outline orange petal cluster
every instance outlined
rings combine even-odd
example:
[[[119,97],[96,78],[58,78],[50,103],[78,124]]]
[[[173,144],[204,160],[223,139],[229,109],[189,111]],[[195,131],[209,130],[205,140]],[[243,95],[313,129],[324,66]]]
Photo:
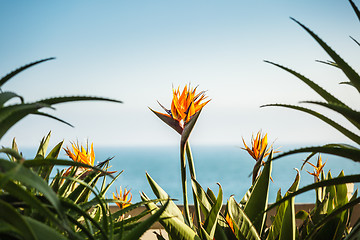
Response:
[[[121,209],[123,209],[131,205],[132,195],[130,192],[130,190],[124,189],[124,192],[122,192],[122,188],[120,187],[119,191],[121,192],[119,194],[116,188],[116,196],[114,192],[113,195],[113,199],[118,200],[122,201],[120,202],[116,202],[116,205]]]
[[[191,117],[205,106],[210,100],[203,102],[207,97],[205,95],[205,91],[201,91],[200,93],[196,93],[197,87],[191,88],[186,85],[181,93],[179,87],[176,89],[173,88],[173,98],[171,106],[171,114],[172,118],[178,121],[182,121],[185,123],[189,121]]]
[[[89,165],[94,166],[95,154],[93,148],[93,143],[92,143],[89,151],[88,144],[87,143],[86,150],[83,146],[79,146],[79,144],[77,143],[72,143],[72,152],[71,149],[68,147],[64,148],[64,149],[66,153],[72,160],[76,162],[80,162]]]
[[[326,163],[326,161],[323,165],[322,162],[321,155],[319,154],[317,162],[317,165],[316,166],[310,162],[306,162],[309,164],[314,168],[314,172],[312,173],[306,170],[309,174],[315,176],[318,180],[319,178],[319,177]]]
[[[272,148],[267,149],[268,144],[267,135],[266,133],[265,136],[262,136],[261,131],[259,131],[254,139],[254,135],[252,135],[251,144],[251,148],[247,146],[244,140],[242,138],[245,148],[242,149],[246,150],[257,162],[260,158],[264,158],[269,155],[270,149]]]

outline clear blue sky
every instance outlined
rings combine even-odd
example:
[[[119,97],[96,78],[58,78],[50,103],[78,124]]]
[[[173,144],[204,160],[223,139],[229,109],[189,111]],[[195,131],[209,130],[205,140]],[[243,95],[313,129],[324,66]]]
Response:
[[[270,60],[293,68],[317,82],[353,106],[359,102],[352,88],[337,85],[345,77],[335,69],[313,61],[329,59],[316,43],[299,26],[288,18],[293,17],[310,27],[354,67],[358,66],[359,49],[348,35],[360,39],[359,24],[348,2],[344,0],[246,1],[193,0],[189,1],[92,1],[86,0],[68,1],[19,1],[1,0],[0,5],[0,68],[2,76],[20,66],[33,61],[55,56],[56,60],[41,64],[23,73],[4,86],[3,90],[15,91],[29,101],[60,95],[89,95],[102,96],[123,100],[124,104],[100,102],[86,102],[58,105],[55,110],[49,112],[72,123],[76,128],[71,128],[53,120],[35,116],[28,117],[13,127],[1,141],[1,145],[9,146],[15,136],[20,146],[33,146],[38,144],[42,136],[52,129],[53,143],[63,139],[67,142],[78,139],[83,143],[87,138],[97,146],[106,145],[149,145],[178,144],[179,137],[177,133],[165,125],[149,111],[148,107],[161,111],[156,101],[160,101],[165,106],[170,106],[172,85],[183,87],[185,83],[199,84],[199,89],[205,89],[212,100],[205,108],[191,137],[192,144],[242,145],[241,136],[249,139],[252,133],[261,129],[269,134],[270,141],[276,139],[279,146],[291,143],[320,143],[346,140],[341,135],[321,121],[304,114],[281,108],[258,108],[264,103],[296,103],[303,100],[315,100],[319,99],[309,88],[289,74],[262,61]]]

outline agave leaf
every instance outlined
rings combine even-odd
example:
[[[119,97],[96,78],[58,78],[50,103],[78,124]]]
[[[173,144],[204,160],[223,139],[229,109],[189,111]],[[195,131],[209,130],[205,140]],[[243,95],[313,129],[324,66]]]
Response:
[[[321,39],[313,32],[308,28],[293,18],[290,18],[298,24],[314,38],[318,43],[336,63],[338,66],[344,73],[356,89],[360,92],[360,77],[356,71],[354,70],[333,50]]]
[[[13,77],[19,73],[37,64],[47,61],[55,59],[56,58],[50,57],[52,58],[48,58],[44,59],[34,62],[31,63],[17,69],[8,74],[0,79],[0,88],[1,88],[3,84],[4,84]]]
[[[68,122],[54,116],[50,114],[42,112],[40,112],[38,111],[31,114],[36,115],[47,117],[55,120],[65,124],[66,125],[71,126],[69,127],[74,127],[73,125]]]
[[[90,232],[92,231],[86,227],[82,224],[76,219],[71,216],[68,216],[69,221],[72,223],[73,223],[74,227],[76,227],[77,233],[77,235],[86,235],[87,237],[86,239],[95,240],[94,233]]]
[[[227,208],[230,217],[233,223],[234,231],[235,236],[236,235],[237,239],[244,239],[249,240],[256,239],[260,240],[260,237],[255,227],[251,221],[232,196],[231,196],[228,201]]]
[[[347,119],[356,127],[359,129],[360,129],[360,112],[357,111],[349,108],[342,105],[337,104],[320,102],[310,101],[305,101],[302,103],[309,103],[323,106],[329,109],[333,110],[342,115]]]
[[[33,230],[20,214],[19,215],[18,211],[9,204],[6,202],[0,199],[0,211],[1,209],[0,219],[10,224],[22,234],[23,239],[33,240],[37,239]]]
[[[360,22],[360,11],[359,10],[352,0],[349,0],[349,1],[351,5],[359,20]]]
[[[337,64],[335,62],[331,61],[326,61],[316,60],[316,62],[317,62],[329,65],[333,67],[337,67],[338,68]]]
[[[35,159],[44,159],[45,157],[49,142],[50,141],[51,131],[46,135],[48,136],[43,137],[41,141],[35,157]],[[38,166],[40,167],[37,167],[31,168],[35,171],[33,172],[37,172],[38,175],[42,177],[42,166]],[[46,168],[46,166],[43,167]],[[43,178],[45,179],[44,176]]]
[[[79,178],[65,177],[67,178],[79,184],[79,185],[83,186],[91,192],[97,200],[99,204],[97,205],[100,207],[101,211],[101,216],[100,216],[103,220],[101,221],[104,229],[105,233],[109,233],[112,234],[112,231],[109,231],[109,227],[111,230],[113,222],[110,220],[108,219],[112,217],[107,215],[107,213],[111,213],[110,212],[106,203],[104,199],[100,197],[98,193],[95,189],[94,186],[92,186],[85,181],[78,179]],[[77,202],[75,201],[74,201],[75,203]]]
[[[196,233],[196,232],[178,218],[179,217],[174,216],[165,210],[161,215],[159,221],[171,238],[171,239],[182,240],[200,240],[200,238]],[[155,204],[150,202],[146,204],[146,206],[152,213],[152,214],[159,209]],[[143,193],[142,192],[141,197],[143,201],[147,201],[150,199]]]
[[[315,230],[319,230],[325,223],[327,223],[337,217],[342,219],[340,220],[342,221],[346,221],[346,219],[344,219],[344,215],[346,214],[347,210],[351,209],[355,206],[360,203],[360,198],[357,198],[352,201],[351,201],[344,205],[336,209],[329,214],[318,223],[314,226],[313,230],[308,237],[309,238],[310,238],[316,233]],[[340,236],[344,231],[339,230],[338,233]],[[329,230],[338,230],[336,229],[326,228]],[[340,238],[336,238],[334,239],[338,239]],[[340,214],[340,218],[339,216]]]
[[[47,182],[49,182],[49,178],[51,173],[53,169],[53,166],[49,165],[51,166],[41,166],[40,169],[39,175]],[[46,159],[57,159],[58,156],[60,152],[64,141],[63,141],[59,143],[50,151],[51,152],[47,155]]]
[[[169,195],[152,179],[148,173],[146,173],[146,176],[151,187],[156,197],[160,199],[168,199],[169,197]],[[184,219],[182,214],[180,210],[172,200],[171,201],[170,199],[168,209],[167,207],[166,212],[174,217],[179,219],[179,221],[184,222]],[[162,204],[166,203],[165,202],[165,200],[161,200]]]
[[[23,201],[27,204],[32,207],[32,210],[37,210],[43,216],[50,220],[59,226],[63,228],[66,228],[63,222],[59,221],[59,220],[48,208],[47,209],[45,204],[41,203],[31,192],[25,190],[20,186],[16,184],[12,181],[8,181],[7,184],[2,187],[5,190],[10,194],[15,197]]]
[[[272,166],[272,162],[273,151],[271,151],[260,176],[258,178],[255,184],[248,200],[244,208],[245,213],[253,224],[258,233],[261,235],[265,223],[266,213],[264,212],[267,206],[268,198],[269,184],[271,173]]]
[[[51,131],[50,131],[47,136],[46,136],[42,139],[39,147],[35,158],[37,158],[44,159],[46,154],[47,149],[50,139],[51,135]]]
[[[101,174],[102,173],[96,172],[90,172],[82,181],[80,176],[76,178],[70,177],[64,177],[65,179],[69,179],[80,183],[82,184],[77,185],[67,197],[69,199],[73,201],[78,204],[86,201],[91,191],[94,192],[96,191],[93,189]],[[86,171],[80,174],[86,175]]]
[[[65,96],[63,97],[56,97],[44,99],[36,102],[37,103],[41,103],[49,105],[53,105],[62,103],[78,101],[105,101],[117,103],[124,103],[121,101],[117,100],[103,97],[87,96]]]
[[[23,158],[16,150],[8,148],[2,148],[1,150],[0,148],[0,153],[4,153],[10,156],[13,160],[12,162],[18,161],[22,161],[24,160]]]
[[[360,42],[357,41],[357,40],[350,36],[351,39],[359,46],[360,46]]]
[[[24,220],[26,221],[33,231],[37,239],[55,239],[64,240],[69,239],[62,234],[56,231],[54,228],[50,227],[49,226],[30,217],[24,216]],[[75,235],[71,236],[74,237]]]
[[[0,108],[0,140],[4,134],[14,125],[23,118],[28,115],[34,113],[36,113],[38,109],[46,107],[50,107],[51,106],[41,103],[34,103],[30,104],[21,104]]]
[[[13,98],[17,97],[18,98],[21,100],[21,103],[24,103],[24,101],[23,97],[20,96],[15,93],[11,92],[0,92],[0,108],[2,108],[6,102]]]
[[[110,175],[108,176],[113,177],[112,175],[98,167],[89,165],[80,162],[70,161],[72,160],[52,159],[48,158],[46,159],[41,159],[27,160],[23,162],[23,165],[26,167],[32,167],[45,165],[52,166],[54,165],[59,166],[66,166],[81,167],[94,170],[94,171],[99,172],[103,175]],[[1,153],[3,149],[0,149],[0,151]]]
[[[301,111],[307,113],[316,117],[320,119],[339,131],[340,132],[350,139],[354,141],[355,143],[360,144],[360,136],[359,136],[355,134],[351,131],[343,127],[337,123],[321,114],[318,113],[310,109],[298,106],[293,105],[281,104],[266,104],[268,105],[264,105],[261,107],[272,106],[278,106],[293,109]]]
[[[105,196],[105,195],[108,190],[116,180],[123,172],[123,170],[121,171],[112,179],[110,183],[106,185],[107,186],[102,188],[100,193],[98,194],[101,196]],[[105,177],[104,178],[105,180]]]
[[[66,214],[69,216],[71,212],[71,216],[74,216],[72,217],[79,219],[81,215],[84,219],[92,223],[99,231],[104,237],[105,239],[106,237],[106,235],[104,230],[97,221],[88,214],[87,210],[84,210],[77,204],[68,199],[64,198],[60,200],[62,204],[68,211],[69,209],[69,213]]]
[[[350,183],[360,182],[360,174],[358,175],[349,175],[341,177],[338,177],[326,180],[321,181],[311,184],[308,185],[302,188],[301,188],[295,192],[291,193],[275,203],[271,204],[266,210],[267,211],[279,205],[287,200],[300,194],[308,191],[313,190],[318,188],[332,185],[336,185]]]
[[[56,195],[43,179],[42,179],[35,174],[35,173],[28,169],[16,163],[0,159],[0,172],[4,172],[11,171],[14,167],[19,167],[18,172],[18,174],[14,174],[10,177],[15,180],[21,182],[26,185],[36,189],[42,193],[49,201],[61,217],[63,217],[63,211],[59,200]]]
[[[23,234],[19,231],[21,230],[16,228],[16,227],[1,219],[0,220],[0,238],[2,235],[4,238],[7,237],[11,239],[11,236],[20,236]],[[4,234],[6,236],[3,236]]]
[[[356,162],[360,161],[358,157],[360,153],[359,149],[342,144],[331,144],[322,146],[307,147],[296,149],[277,155],[273,160],[286,156],[297,153],[314,152],[322,153],[326,153],[346,158],[350,159]]]
[[[302,75],[296,72],[295,71],[283,66],[269,61],[264,61],[267,63],[269,63],[278,67],[292,74],[298,78],[306,84],[316,92],[323,98],[328,102],[335,103],[341,105],[346,106],[345,104],[335,97],[318,85],[314,82]]]

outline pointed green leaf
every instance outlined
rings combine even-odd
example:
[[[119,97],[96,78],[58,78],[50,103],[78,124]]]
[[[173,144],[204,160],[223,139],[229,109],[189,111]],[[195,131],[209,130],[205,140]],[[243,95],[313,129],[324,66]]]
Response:
[[[219,191],[218,196],[215,203],[212,207],[206,219],[204,224],[204,228],[209,235],[211,240],[212,239],[213,239],[215,234],[215,230],[217,225],[217,222],[219,218],[219,214],[222,206],[223,194],[222,189],[220,184],[218,184],[219,186]]]
[[[352,0],[349,0],[350,3],[355,13],[359,20],[360,22],[360,11],[359,10]]]
[[[0,92],[0,108],[4,106],[5,103],[11,99],[16,97],[20,99],[21,103],[24,103],[24,101],[23,97],[20,96],[15,93],[11,92]]]
[[[146,176],[151,187],[156,197],[160,199],[168,199],[169,197],[169,195],[152,179],[148,173],[146,173]],[[184,222],[184,219],[180,210],[172,200],[170,200],[168,208],[167,207],[166,212],[174,217],[178,218],[181,222]],[[163,200],[162,202],[163,204],[167,201]]]
[[[295,240],[296,233],[295,214],[295,208],[294,201],[295,203],[294,197],[285,202],[284,209],[284,215],[282,221],[280,235],[279,239],[282,240]],[[294,182],[285,195],[285,196],[294,192],[298,189],[300,178],[300,174],[298,170],[296,168],[297,174]]]
[[[258,178],[255,184],[248,200],[244,208],[245,213],[256,228],[257,232],[262,233],[265,222],[266,217],[265,210],[267,206],[268,198],[269,184],[271,173],[272,164],[271,160],[272,160],[273,151],[271,151],[260,176]]]
[[[69,239],[62,234],[56,231],[54,228],[50,227],[49,226],[30,217],[24,216],[24,218],[28,225],[30,226],[34,233],[37,239],[55,239],[64,240]]]
[[[290,18],[297,23],[315,39],[318,43],[327,53],[336,63],[338,66],[344,73],[348,78],[355,88],[360,92],[360,77],[347,63],[320,38],[308,28],[293,18]]]
[[[322,153],[326,153],[341,157],[347,158],[352,160],[358,162],[360,161],[359,159],[360,149],[341,144],[331,144],[329,145],[309,147],[308,147],[296,149],[277,155],[273,160],[286,156],[297,153],[313,152]]]
[[[347,119],[356,127],[359,129],[360,129],[360,112],[357,111],[345,106],[337,104],[320,102],[310,101],[305,101],[302,103],[309,103],[323,106],[336,112],[342,115]]]
[[[23,239],[29,240],[33,240],[37,239],[32,228],[31,228],[23,218],[17,211],[16,209],[6,202],[0,199],[0,210],[1,214],[0,215],[0,219],[10,224],[17,229],[22,235]]]
[[[333,185],[343,184],[350,183],[360,182],[360,175],[347,175],[347,176],[332,178],[332,179],[320,181],[312,184],[310,184],[302,188],[301,188],[295,192],[291,193],[275,203],[270,205],[266,210],[267,211],[279,205],[287,200],[300,194],[308,191],[316,189],[322,187]]]
[[[316,92],[323,98],[328,102],[335,103],[341,105],[346,106],[345,104],[335,97],[318,85],[314,82],[302,75],[288,68],[283,66],[269,61],[264,61],[267,63],[269,63],[282,69],[292,74],[298,78],[306,84]]]
[[[57,196],[47,184],[44,180],[37,176],[35,173],[28,169],[16,163],[0,159],[0,172],[6,172],[16,167],[20,167],[19,168],[18,174],[15,174],[11,176],[14,180],[21,182],[24,184],[32,187],[43,193],[44,197],[46,197],[60,216],[63,216],[63,211],[59,200]]]
[[[251,221],[232,196],[229,199],[227,206],[229,215],[233,223],[234,233],[236,235],[237,239],[256,240],[260,240],[260,237],[255,227]]]
[[[355,142],[355,143],[360,144],[360,136],[359,136],[355,134],[351,131],[343,127],[339,124],[321,114],[318,113],[310,109],[298,106],[293,105],[281,104],[266,104],[268,105],[264,105],[261,107],[274,106],[283,107],[292,109],[307,113],[316,117],[325,122],[331,126],[336,129],[347,137]]]
[[[178,218],[169,213],[165,208],[165,211],[162,213],[159,221],[169,235],[172,239],[181,240],[200,240],[200,237],[187,225]],[[155,204],[150,202],[146,204],[146,206],[152,213],[152,214],[158,210],[159,209]],[[143,201],[147,201],[149,200],[147,196],[143,193],[141,197]]]
[[[50,57],[52,58],[48,58],[44,59],[34,62],[31,63],[19,68],[8,74],[0,79],[0,87],[13,77],[19,73],[37,64],[47,61],[55,59],[56,58]]]

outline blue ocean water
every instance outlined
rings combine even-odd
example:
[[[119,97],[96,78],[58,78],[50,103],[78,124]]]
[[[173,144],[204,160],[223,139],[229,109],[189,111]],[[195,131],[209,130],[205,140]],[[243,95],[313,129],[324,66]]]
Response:
[[[178,146],[164,146],[162,147],[117,147],[95,148],[96,161],[99,162],[103,161],[112,156],[113,158],[110,163],[111,167],[109,171],[124,171],[108,191],[107,197],[112,198],[112,192],[121,186],[131,190],[133,197],[133,202],[140,202],[140,192],[144,192],[151,198],[156,198],[147,181],[145,172],[147,173],[169,194],[171,198],[178,199],[177,203],[182,205],[182,197],[180,169],[180,155]],[[251,185],[251,179],[250,175],[255,162],[247,152],[239,147],[233,146],[192,146],[192,152],[194,157],[197,180],[205,190],[209,188],[217,195],[219,188],[217,182],[221,185],[224,195],[224,203],[232,194],[239,202],[243,196]],[[269,202],[274,202],[278,191],[280,187],[283,195],[292,184],[296,175],[296,168],[300,169],[304,159],[309,154],[296,154],[291,156],[278,159],[273,162],[272,174],[273,182],[270,183],[269,198]],[[342,169],[347,174],[355,174],[360,172],[360,165],[350,160],[323,154],[322,157],[323,161],[327,161],[324,169],[326,173],[330,169],[333,176],[337,176]],[[301,173],[300,187],[313,183],[313,176],[309,175],[305,170],[314,171],[310,165],[306,165],[305,169],[299,172]],[[299,203],[309,203],[314,202],[315,196],[313,190],[296,197],[295,201]],[[35,151],[26,150],[23,155],[27,158],[33,156]],[[295,146],[281,147],[282,152],[290,149],[294,149]],[[189,194],[190,202],[192,201],[192,196],[189,188]],[[316,163],[315,156],[310,162]],[[67,158],[63,153],[60,158]],[[192,185],[188,182],[188,188]]]

